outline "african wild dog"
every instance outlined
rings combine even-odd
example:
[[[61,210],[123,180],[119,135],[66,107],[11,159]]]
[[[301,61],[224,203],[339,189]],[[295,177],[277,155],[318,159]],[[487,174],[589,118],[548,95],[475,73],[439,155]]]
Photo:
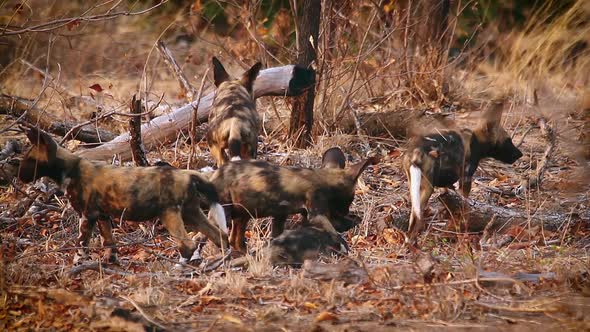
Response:
[[[340,150],[341,157],[337,153],[326,155],[324,162],[327,167],[316,169],[277,166],[264,161],[238,161],[227,164],[215,171],[209,178],[218,190],[222,202],[228,204],[226,213],[232,220],[232,228],[230,232],[230,245],[242,252],[246,251],[244,235],[248,221],[253,217],[273,217],[271,236],[276,237],[283,232],[286,219],[290,214],[303,213],[311,219],[317,215],[323,215],[329,219],[336,231],[345,231],[356,225],[359,217],[349,216],[349,208],[354,198],[357,179],[366,167],[377,162],[377,157],[368,158],[346,169],[333,168],[340,163],[330,161],[333,157],[344,158]]]
[[[74,262],[86,257],[88,252],[88,244],[94,228],[98,224],[103,247],[107,247],[108,257],[111,262],[117,261],[115,244],[112,233],[110,217],[114,216],[133,221],[144,221],[159,217],[165,227],[178,244],[182,261],[190,260],[197,246],[188,236],[185,225],[191,229],[200,231],[219,246],[227,246],[227,229],[224,211],[219,202],[217,191],[213,185],[194,171],[178,170],[168,166],[144,167],[117,167],[83,159],[61,147],[46,133],[34,128],[26,129],[27,136],[33,145],[20,162],[19,177],[23,182],[31,182],[46,175],[59,184],[67,186],[67,196],[74,209],[81,215],[77,244],[83,247],[76,256]],[[210,204],[210,217],[216,221],[217,225],[210,223],[198,205],[202,199]]]
[[[475,130],[452,128],[448,128],[425,134],[415,136],[409,140],[407,150],[403,158],[403,167],[409,181],[411,204],[412,206],[408,232],[406,236],[406,243],[414,245],[417,237],[425,226],[422,213],[435,187],[450,187],[459,180],[459,186],[465,197],[470,193],[472,178],[481,160],[488,157],[493,158],[505,163],[512,164],[523,155],[514,145],[510,137],[501,125],[502,114],[504,105],[502,101],[494,101],[490,107],[483,115]]]
[[[317,215],[310,219],[310,227],[303,227],[285,231],[277,237],[272,239],[269,246],[262,247],[261,251],[255,255],[269,260],[272,265],[283,265],[298,266],[302,264],[308,259],[314,260],[324,255],[347,255],[350,249],[348,245],[341,235],[333,231],[333,227],[327,217],[321,215]],[[231,261],[230,267],[244,267],[248,265],[249,261],[248,257],[244,256]]]
[[[218,167],[224,164],[229,160],[255,159],[257,154],[257,143],[260,124],[253,93],[253,85],[261,66],[260,62],[256,63],[239,79],[232,79],[217,58],[213,57],[214,82],[217,88],[215,97],[209,117],[209,129],[207,133],[207,141],[212,155]]]

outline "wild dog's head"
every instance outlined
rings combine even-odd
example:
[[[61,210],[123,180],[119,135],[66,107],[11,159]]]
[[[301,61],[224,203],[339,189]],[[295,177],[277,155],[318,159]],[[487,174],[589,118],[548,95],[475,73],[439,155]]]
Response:
[[[514,145],[510,136],[501,125],[501,121],[504,105],[504,101],[494,101],[487,111],[484,114],[477,129],[473,132],[482,146],[483,157],[490,157],[508,164],[512,164],[524,154]]]
[[[262,65],[259,61],[243,74],[241,78],[237,79],[231,77],[227,72],[219,60],[215,56],[212,59],[213,67],[214,81],[216,88],[217,86],[218,91],[226,89],[236,89],[240,90],[239,87],[245,88],[245,91],[249,97],[249,98],[253,100],[253,85],[256,78],[261,68]]]
[[[343,169],[343,163],[344,155],[339,148],[327,150],[324,156],[323,161],[324,169],[329,168],[319,173],[324,177],[322,182],[317,184],[315,200],[312,204],[316,207],[310,211],[313,213],[325,213],[333,224],[335,229],[341,232],[345,231],[355,226],[360,222],[360,218],[350,213],[349,209],[354,199],[357,180],[366,168],[379,162],[379,157],[374,157],[368,158],[360,162]]]
[[[33,145],[25,154],[20,163],[19,170],[19,178],[24,182],[32,182],[42,177],[47,176],[60,184],[63,182],[67,166],[71,160],[76,158],[58,145],[47,133],[36,128],[26,128],[26,136]]]
[[[322,157],[322,168],[337,168],[344,169],[346,159],[344,154],[342,150],[336,146],[325,151]]]

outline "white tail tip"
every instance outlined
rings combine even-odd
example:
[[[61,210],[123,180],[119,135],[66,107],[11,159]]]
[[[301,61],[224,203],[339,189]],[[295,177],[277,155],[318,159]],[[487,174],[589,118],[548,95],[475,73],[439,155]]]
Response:
[[[206,173],[213,172],[215,169],[214,168],[210,166],[205,166],[207,167],[204,167],[200,169],[199,168],[199,172]]]
[[[226,218],[225,213],[223,208],[220,204],[216,203],[212,203],[210,207],[209,213],[208,215],[209,219],[213,219],[217,224],[222,231],[226,234],[228,234],[228,231]]]
[[[421,180],[421,172],[420,168],[414,165],[410,165],[410,195],[412,207],[415,215],[418,219],[422,219],[421,210],[420,194]]]
[[[241,159],[241,157],[237,156],[235,156],[231,158],[230,161],[240,161]]]

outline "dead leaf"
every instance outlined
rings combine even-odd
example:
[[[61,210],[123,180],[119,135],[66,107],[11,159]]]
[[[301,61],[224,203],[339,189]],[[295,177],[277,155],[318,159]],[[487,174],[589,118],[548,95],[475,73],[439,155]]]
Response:
[[[103,90],[103,89],[100,84],[94,84],[88,88],[95,90],[97,92],[102,92]]]
[[[304,308],[311,310],[317,309],[318,307],[318,305],[314,303],[310,302],[305,302],[303,305]]]
[[[217,303],[221,303],[223,302],[221,298],[220,297],[212,296],[203,296],[200,298],[201,304],[206,305],[214,302]]]
[[[331,321],[337,321],[338,319],[336,315],[335,314],[328,311],[324,311],[322,312],[316,316],[315,320],[316,322]]]
[[[223,320],[239,325],[244,325],[244,323],[238,318],[234,316],[225,314],[227,315],[225,315],[222,316],[222,320]]]
[[[77,27],[79,26],[81,21],[78,19],[76,19],[66,24],[67,29],[70,31],[71,31]]]

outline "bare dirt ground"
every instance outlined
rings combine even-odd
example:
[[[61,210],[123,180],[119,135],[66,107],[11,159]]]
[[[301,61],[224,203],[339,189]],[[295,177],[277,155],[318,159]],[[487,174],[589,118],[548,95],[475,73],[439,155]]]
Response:
[[[119,243],[121,265],[102,264],[102,250],[96,234],[91,243],[93,265],[73,266],[78,217],[58,188],[46,181],[27,186],[19,182],[0,186],[1,273],[0,278],[0,329],[13,330],[141,331],[145,330],[310,331],[420,330],[441,329],[488,330],[590,330],[590,246],[587,162],[576,157],[578,137],[584,134],[577,101],[587,83],[565,87],[546,82],[539,91],[539,106],[533,107],[523,92],[505,112],[504,126],[522,146],[524,157],[510,166],[486,160],[476,174],[471,199],[524,215],[527,222],[514,224],[486,243],[481,232],[461,233],[447,227],[444,208],[435,192],[428,210],[430,226],[418,243],[423,253],[409,253],[402,243],[409,210],[408,186],[400,166],[405,140],[388,135],[369,137],[327,129],[329,121],[318,121],[314,145],[306,149],[294,149],[286,142],[281,124],[288,121],[288,107],[282,98],[260,98],[257,105],[267,124],[261,136],[260,158],[285,165],[317,167],[324,149],[339,145],[354,162],[370,153],[382,156],[381,162],[365,171],[358,185],[352,211],[362,217],[362,224],[344,234],[351,248],[350,257],[329,257],[301,268],[270,266],[264,257],[253,256],[247,271],[222,267],[212,272],[173,268],[178,256],[174,244],[158,221],[138,224],[115,219],[115,236]],[[52,46],[51,75],[57,78],[43,93],[39,106],[59,117],[78,122],[86,121],[97,109],[71,99],[72,94],[93,98],[97,104],[127,112],[129,101],[144,79],[149,83],[149,100],[157,101],[164,94],[163,103],[173,108],[184,103],[178,84],[152,48],[158,33],[138,35],[143,26],[132,19],[128,23],[102,27],[105,32],[87,31],[96,40],[77,38],[68,51],[63,40]],[[538,113],[558,115],[550,118],[558,138],[541,186],[515,196],[513,191],[525,175],[534,173],[548,145],[533,120]],[[3,93],[34,99],[43,88],[44,77],[17,60],[2,72]],[[215,45],[201,41],[171,47],[195,86],[207,66],[210,55],[218,54],[221,41]],[[177,141],[149,152],[150,161],[163,159],[178,167],[186,167],[190,145],[186,133],[180,133]],[[258,220],[250,223],[249,247],[257,250],[269,241],[268,220]],[[475,78],[457,73],[454,81],[462,81],[465,97],[493,76],[509,82],[501,73],[479,72]],[[383,98],[381,103],[359,98],[358,109],[386,111],[399,109],[398,99]],[[478,117],[472,106],[454,103],[454,116],[460,125],[471,126]],[[114,116],[99,125],[115,132],[127,131],[127,118]],[[546,229],[534,222],[548,215],[564,219],[558,228]],[[205,142],[198,143],[201,165],[213,165]],[[15,138],[25,143],[23,134],[16,130],[1,133],[0,144]],[[231,64],[230,71],[236,73],[242,69],[235,64],[253,62],[225,55],[223,60]],[[337,270],[326,280],[312,273],[316,266]],[[328,100],[317,117],[328,116],[340,100]],[[396,90],[384,80],[373,87],[395,96]],[[31,40],[30,49],[47,49],[47,41]],[[208,245],[203,252],[209,257],[220,255],[217,248]],[[47,58],[26,59],[44,70]],[[15,119],[0,116],[0,129],[10,125]],[[75,142],[65,143],[72,150],[81,148]],[[87,87],[100,83],[101,91]]]

